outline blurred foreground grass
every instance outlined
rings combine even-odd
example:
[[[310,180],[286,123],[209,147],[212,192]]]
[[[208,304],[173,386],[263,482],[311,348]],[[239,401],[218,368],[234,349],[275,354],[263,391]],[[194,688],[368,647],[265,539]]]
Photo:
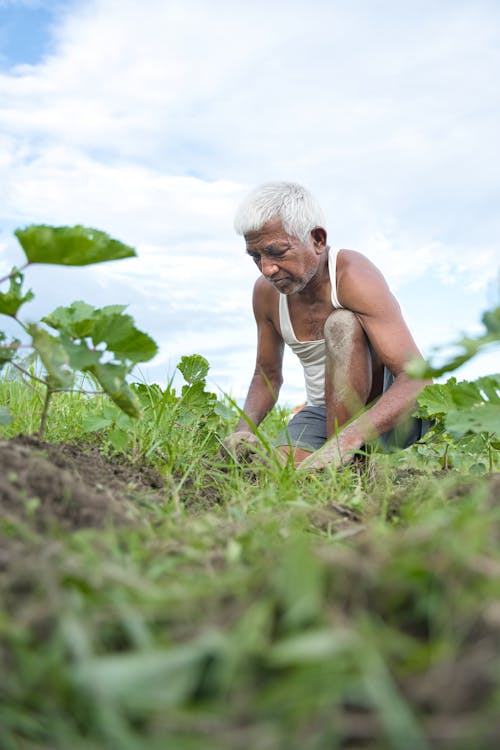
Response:
[[[26,507],[22,518],[6,513],[0,522],[0,747],[10,750],[74,749],[165,750],[330,750],[334,748],[493,748],[500,745],[500,484],[498,475],[469,476],[456,471],[442,472],[412,452],[371,456],[366,472],[351,469],[299,478],[291,468],[240,468],[216,462],[215,452],[184,442],[173,471],[165,471],[165,487],[156,494],[122,501],[132,507],[129,522],[68,532],[55,522],[40,531],[30,516],[33,497],[20,498]],[[63,412],[53,418],[52,439],[82,438],[78,408],[73,402],[70,420]],[[282,417],[268,423],[271,434]]]

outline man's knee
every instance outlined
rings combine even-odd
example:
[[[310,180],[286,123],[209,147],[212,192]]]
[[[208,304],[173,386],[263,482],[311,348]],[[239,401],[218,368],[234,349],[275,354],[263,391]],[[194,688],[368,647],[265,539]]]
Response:
[[[350,342],[354,343],[358,340],[366,337],[358,318],[352,311],[344,309],[337,309],[330,314],[325,322],[324,329],[324,335],[327,346],[332,347],[343,347]]]

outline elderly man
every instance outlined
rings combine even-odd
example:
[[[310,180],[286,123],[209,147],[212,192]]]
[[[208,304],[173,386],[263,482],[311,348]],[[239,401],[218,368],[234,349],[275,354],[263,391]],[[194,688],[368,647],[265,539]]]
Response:
[[[235,432],[226,440],[226,447],[237,452],[243,447],[250,449],[258,440],[250,426],[258,426],[276,402],[282,382],[282,362],[285,343],[299,356],[304,370],[307,404],[291,421],[276,442],[277,449],[287,456],[292,451],[295,465],[307,468],[319,468],[348,462],[356,451],[378,435],[387,444],[405,447],[421,437],[424,427],[419,420],[409,419],[416,397],[426,383],[409,379],[404,367],[419,352],[399,308],[382,275],[366,257],[352,250],[336,249],[329,246],[322,211],[310,192],[296,183],[274,182],[259,186],[244,199],[236,214],[235,229],[245,237],[247,252],[261,273],[254,287],[253,304],[258,334],[256,365],[243,410],[248,420],[241,418]]]

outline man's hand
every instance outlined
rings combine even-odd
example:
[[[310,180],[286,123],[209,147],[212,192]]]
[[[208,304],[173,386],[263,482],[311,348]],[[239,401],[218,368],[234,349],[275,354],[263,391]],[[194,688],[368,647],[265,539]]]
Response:
[[[352,461],[354,454],[352,450],[347,451],[343,451],[336,438],[333,438],[302,461],[298,467],[299,471],[320,470],[330,467],[337,468],[347,465]]]
[[[229,435],[224,441],[224,445],[226,449],[234,458],[238,462],[251,461],[258,452],[258,447],[261,444],[259,438],[254,433],[249,430],[239,430]]]

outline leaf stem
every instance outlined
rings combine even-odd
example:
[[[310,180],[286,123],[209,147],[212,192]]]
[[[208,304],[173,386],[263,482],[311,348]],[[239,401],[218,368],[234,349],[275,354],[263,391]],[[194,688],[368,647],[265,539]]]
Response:
[[[8,274],[0,279],[0,283],[2,283],[8,280],[18,273],[21,272],[30,265],[29,261],[19,268],[15,268]]]
[[[52,396],[54,392],[47,384],[46,386],[46,392],[40,424],[39,435],[40,439],[42,439],[45,432],[47,416],[50,402]]]
[[[17,316],[17,314],[16,314],[12,316],[14,320],[18,323],[25,332],[25,333],[29,333],[29,329],[28,325],[22,322]]]
[[[443,458],[443,468],[444,470],[448,470],[449,467],[448,462],[449,445],[447,443],[446,446]]]
[[[30,379],[40,383],[46,387],[47,387],[46,381],[31,373],[17,363],[13,361],[9,361],[9,363],[26,376]]]

